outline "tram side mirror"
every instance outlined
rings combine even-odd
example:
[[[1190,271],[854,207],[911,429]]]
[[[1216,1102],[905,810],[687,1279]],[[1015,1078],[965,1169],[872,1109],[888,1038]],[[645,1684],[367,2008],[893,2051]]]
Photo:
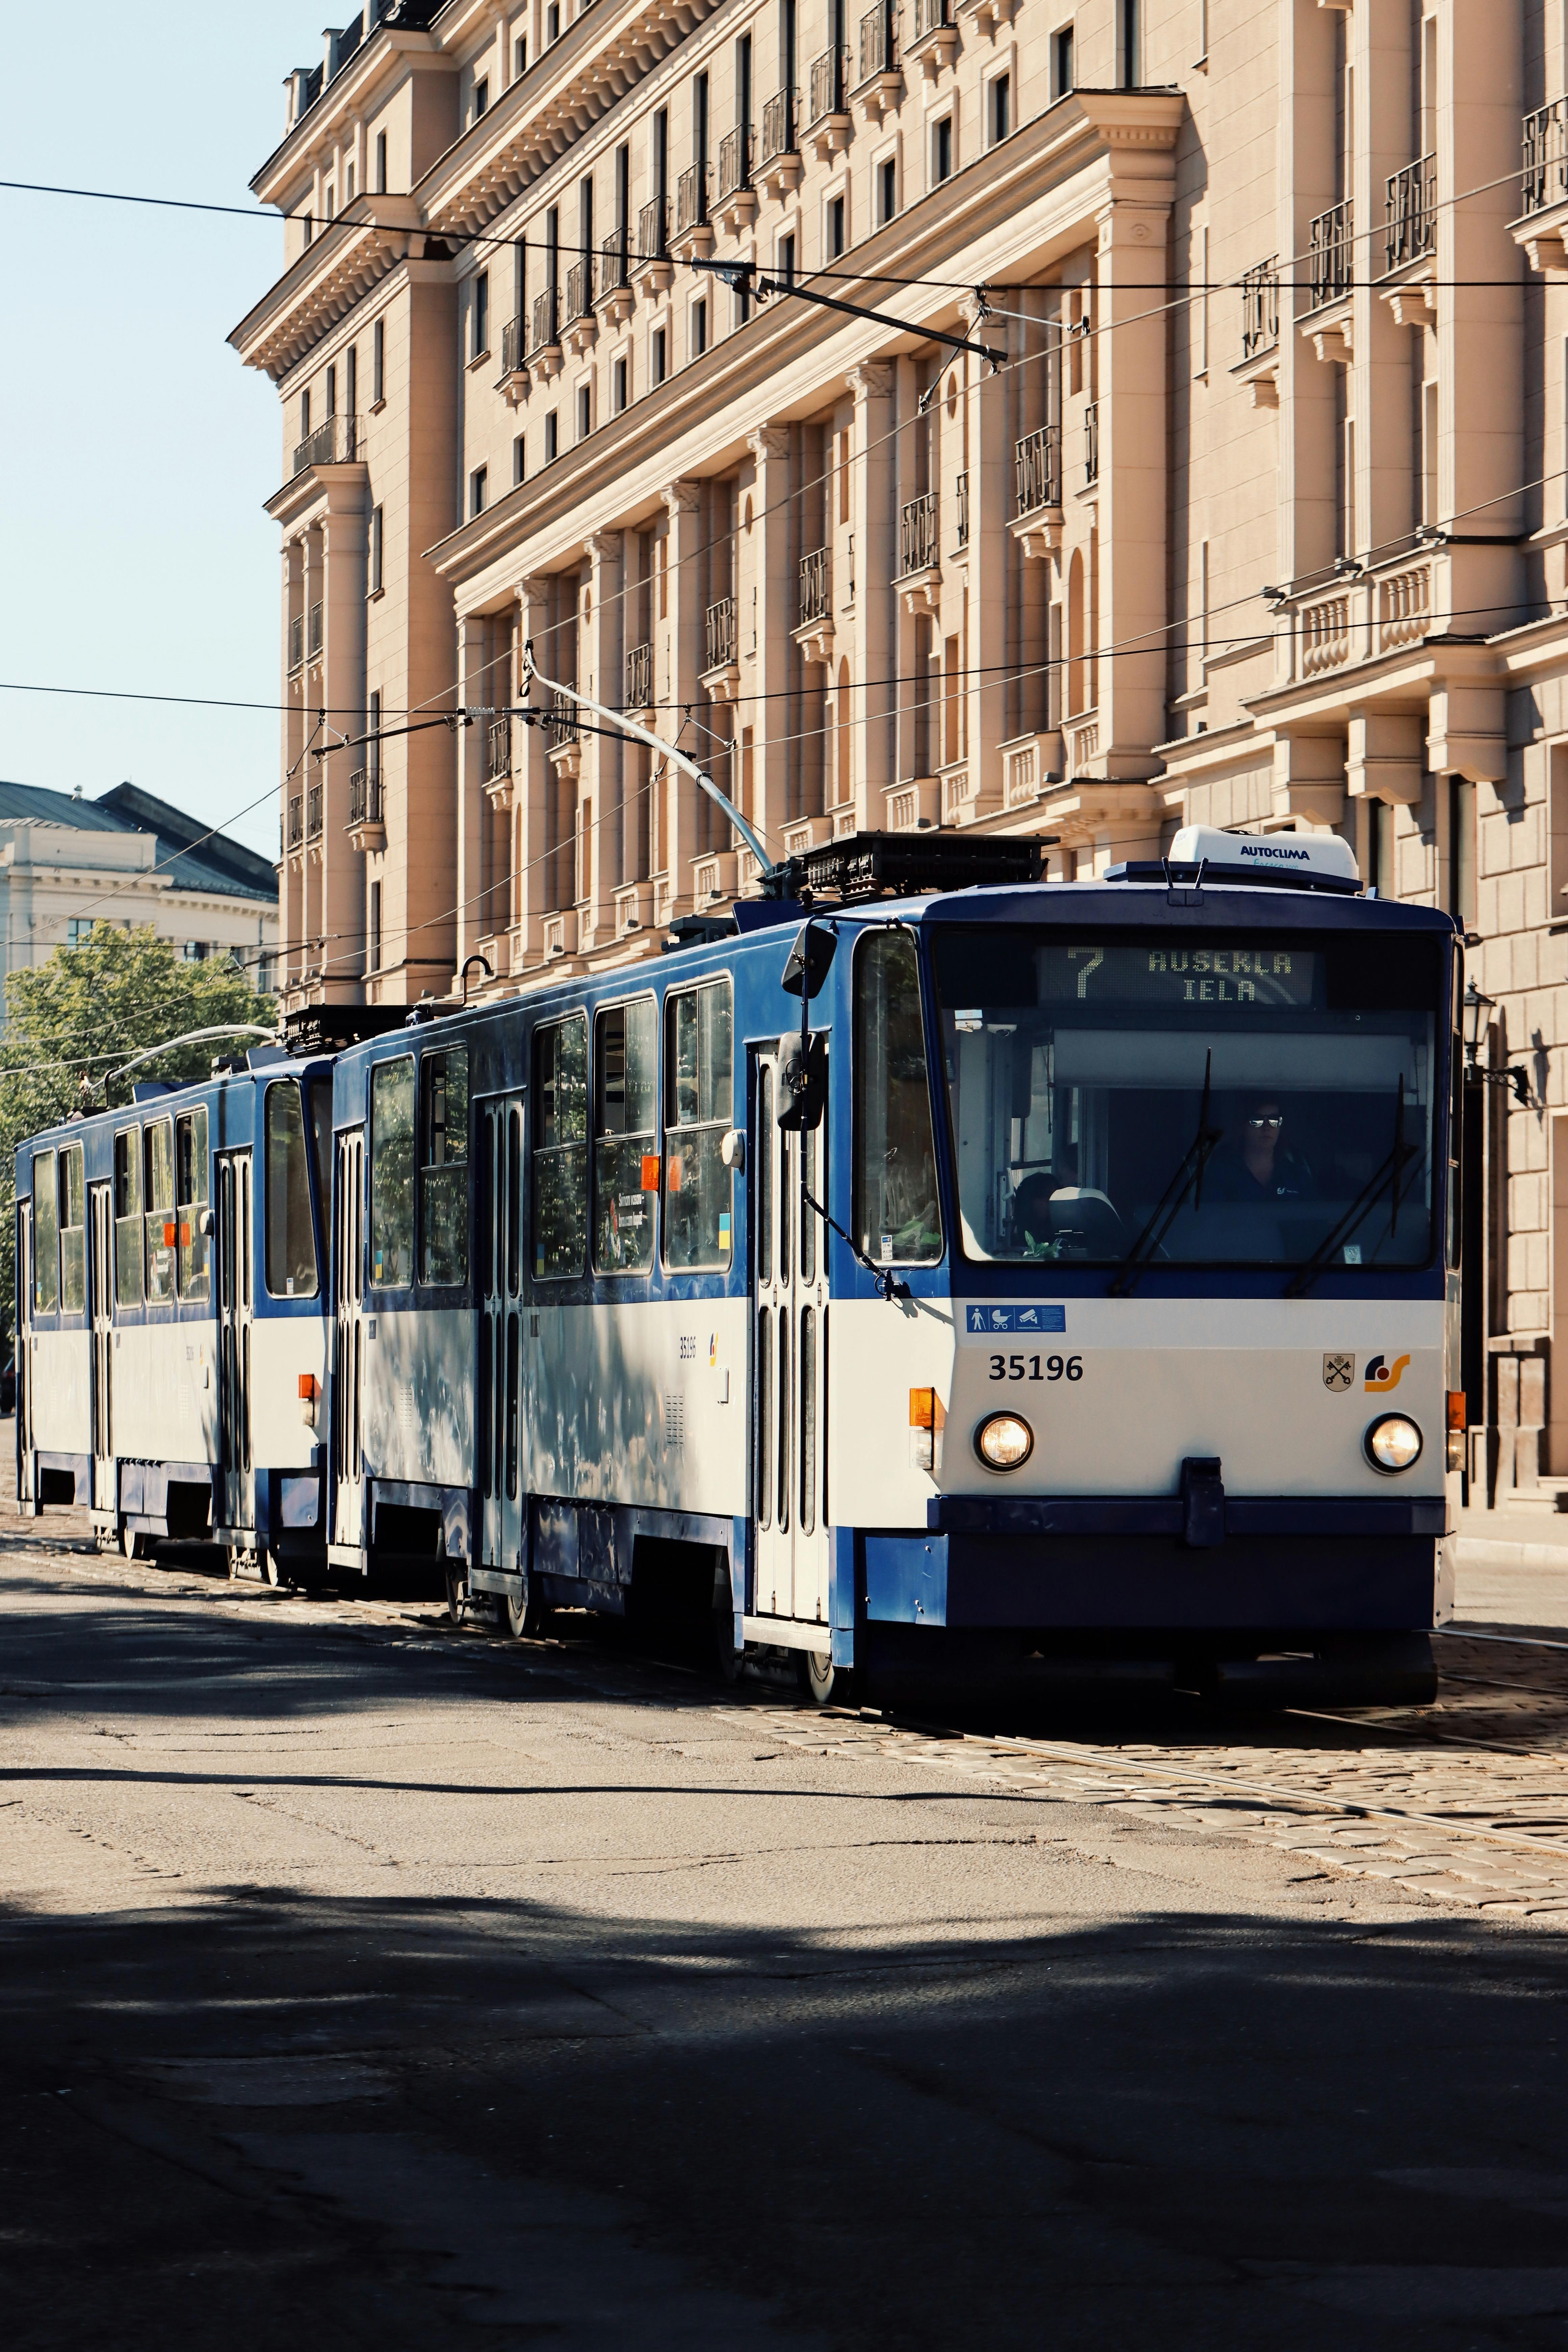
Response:
[[[833,962],[837,943],[836,935],[807,921],[792,946],[780,982],[785,992],[813,1001],[822,988]]]
[[[198,1231],[202,1235],[210,1237],[215,1228],[214,1213],[210,1206],[201,1209],[198,1218]]]
[[[778,1051],[778,1125],[781,1129],[795,1131],[814,1130],[821,1124],[826,1099],[827,1069],[826,1035],[815,1035],[805,1039],[794,1031],[780,1038]]]

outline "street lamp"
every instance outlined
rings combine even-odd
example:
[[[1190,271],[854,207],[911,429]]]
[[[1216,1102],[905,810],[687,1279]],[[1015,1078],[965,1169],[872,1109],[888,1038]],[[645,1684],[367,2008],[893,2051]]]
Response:
[[[1495,1007],[1495,1002],[1479,992],[1473,976],[1468,981],[1462,1002],[1464,1043],[1468,1067],[1472,1073],[1477,1069],[1479,1055],[1488,1024],[1488,1015]]]

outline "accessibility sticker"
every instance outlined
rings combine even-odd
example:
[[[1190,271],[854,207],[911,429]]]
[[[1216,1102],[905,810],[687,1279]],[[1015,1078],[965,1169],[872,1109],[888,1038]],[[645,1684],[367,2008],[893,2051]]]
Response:
[[[1022,1334],[1066,1332],[1065,1306],[1061,1303],[1035,1301],[1008,1304],[970,1302],[963,1309],[963,1328],[969,1335],[1018,1332]]]

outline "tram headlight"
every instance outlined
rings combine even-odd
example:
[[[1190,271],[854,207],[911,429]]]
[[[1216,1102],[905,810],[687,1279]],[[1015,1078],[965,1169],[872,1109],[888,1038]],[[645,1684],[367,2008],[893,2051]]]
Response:
[[[1420,1429],[1409,1417],[1400,1414],[1390,1414],[1378,1418],[1366,1431],[1363,1443],[1368,1460],[1373,1468],[1384,1474],[1395,1474],[1410,1468],[1421,1454],[1424,1441]]]
[[[1033,1451],[1034,1434],[1028,1423],[1015,1412],[1004,1412],[992,1414],[977,1427],[974,1439],[976,1452],[986,1467],[1006,1472],[1020,1466]]]

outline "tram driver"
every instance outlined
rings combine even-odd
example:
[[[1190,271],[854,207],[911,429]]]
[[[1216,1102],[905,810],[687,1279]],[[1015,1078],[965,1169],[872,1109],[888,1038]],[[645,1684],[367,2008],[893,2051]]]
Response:
[[[1237,1144],[1226,1140],[1215,1154],[1205,1175],[1205,1195],[1216,1201],[1258,1205],[1313,1199],[1316,1188],[1310,1164],[1287,1139],[1287,1122],[1280,1097],[1271,1094],[1252,1098],[1246,1107]]]

